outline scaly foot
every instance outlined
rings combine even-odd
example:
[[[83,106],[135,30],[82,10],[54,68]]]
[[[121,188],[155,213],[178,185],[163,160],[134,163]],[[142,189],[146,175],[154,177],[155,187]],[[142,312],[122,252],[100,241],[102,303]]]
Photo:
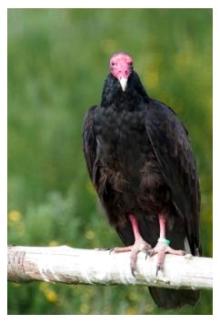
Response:
[[[181,256],[185,254],[185,251],[181,250],[176,250],[170,247],[169,245],[170,241],[164,238],[159,238],[158,242],[154,248],[147,251],[150,256],[152,256],[156,254],[158,255],[157,262],[157,264],[156,273],[157,275],[159,270],[163,270],[164,266],[165,254],[169,253],[170,254],[177,255]]]
[[[134,276],[135,269],[136,271],[137,256],[140,251],[143,251],[147,253],[151,250],[152,252],[152,248],[150,244],[143,240],[141,236],[140,236],[134,241],[136,242],[132,245],[123,247],[117,247],[113,249],[113,252],[119,253],[124,252],[131,252],[130,257],[130,264],[132,273]]]

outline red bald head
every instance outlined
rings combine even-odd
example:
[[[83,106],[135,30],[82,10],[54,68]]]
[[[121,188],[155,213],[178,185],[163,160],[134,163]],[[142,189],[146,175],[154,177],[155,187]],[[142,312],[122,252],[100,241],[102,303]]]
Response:
[[[132,72],[133,68],[133,60],[128,54],[124,53],[121,52],[121,53],[114,54],[110,59],[110,66],[109,66],[111,74],[116,78],[118,79],[121,85],[123,91],[127,90],[126,89],[127,81],[129,77]]]

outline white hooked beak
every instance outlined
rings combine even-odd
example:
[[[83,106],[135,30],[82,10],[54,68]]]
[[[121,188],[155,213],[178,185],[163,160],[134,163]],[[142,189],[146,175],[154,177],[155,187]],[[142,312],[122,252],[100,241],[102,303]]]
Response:
[[[120,84],[123,92],[126,90],[127,82],[127,78],[122,77],[122,78],[119,79]]]

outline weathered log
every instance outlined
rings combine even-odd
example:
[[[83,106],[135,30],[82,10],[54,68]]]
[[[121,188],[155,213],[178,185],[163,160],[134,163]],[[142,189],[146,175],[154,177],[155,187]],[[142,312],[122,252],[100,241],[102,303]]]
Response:
[[[212,288],[212,259],[204,257],[194,257],[190,255],[181,256],[167,255],[165,259],[164,270],[156,275],[156,256],[151,257],[142,252],[139,253],[137,263],[137,270],[135,275],[131,274],[129,252],[125,253],[115,253],[109,250],[96,249],[92,250],[71,248],[67,246],[51,247],[38,247],[12,246],[8,248],[8,280],[18,282],[24,282],[36,280],[51,282],[57,282],[69,284],[126,284],[165,287],[176,289],[184,288],[189,289],[208,289]]]

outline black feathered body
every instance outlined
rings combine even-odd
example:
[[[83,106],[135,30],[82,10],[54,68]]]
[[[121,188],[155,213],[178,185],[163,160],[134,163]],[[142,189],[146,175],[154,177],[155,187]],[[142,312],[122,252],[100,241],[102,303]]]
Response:
[[[101,105],[92,107],[85,118],[83,135],[84,141],[84,151],[90,176],[110,222],[115,228],[125,245],[134,244],[134,238],[128,215],[133,214],[137,217],[141,236],[153,246],[157,243],[159,235],[159,227],[158,216],[160,212],[166,215],[168,224],[167,233],[167,238],[171,240],[171,247],[178,249],[185,249],[186,240],[192,254],[198,254],[199,244],[198,222],[199,218],[199,188],[198,179],[190,145],[185,128],[170,108],[156,100],[149,98],[141,84],[137,75],[134,71],[128,82],[126,91],[122,92],[118,83],[110,74],[107,79],[103,91]],[[165,295],[173,293],[169,298],[171,303],[166,305],[163,289],[151,288],[151,293],[156,302],[161,306],[168,307],[177,307],[187,302],[185,298],[177,299],[182,295],[165,289]],[[188,303],[193,303],[198,297],[197,293],[187,292]]]
[[[98,109],[94,122],[95,132],[97,135],[97,157],[100,162],[100,179],[97,179],[102,188],[106,187],[107,183],[113,191],[122,193],[122,200],[124,208],[122,217],[129,213],[135,213],[139,209],[151,214],[157,214],[165,204],[166,191],[157,160],[153,152],[150,142],[146,137],[146,133],[144,121],[145,119],[145,110],[144,106],[140,106],[140,111],[129,111],[125,109],[120,110],[114,105],[107,108],[102,108]],[[100,182],[107,176],[105,184]],[[129,107],[130,103],[128,102],[125,108]],[[117,225],[117,219],[113,220]]]

